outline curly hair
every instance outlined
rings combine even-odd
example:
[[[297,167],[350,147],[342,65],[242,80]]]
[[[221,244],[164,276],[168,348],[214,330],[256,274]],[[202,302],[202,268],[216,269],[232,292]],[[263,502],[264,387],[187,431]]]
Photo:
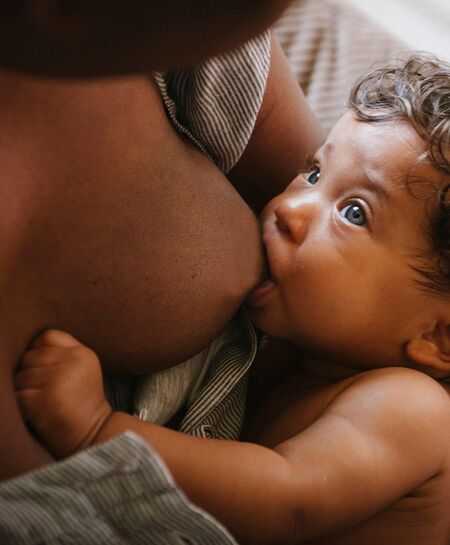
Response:
[[[436,191],[438,200],[428,226],[430,248],[426,256],[421,258],[421,266],[414,269],[421,274],[420,286],[440,295],[450,296],[450,65],[430,54],[418,52],[413,54],[405,61],[398,61],[390,65],[374,70],[356,82],[350,94],[349,106],[358,119],[368,122],[399,120],[408,121],[421,138],[427,143],[428,149],[420,158],[429,162],[432,166],[443,174],[444,183]]]

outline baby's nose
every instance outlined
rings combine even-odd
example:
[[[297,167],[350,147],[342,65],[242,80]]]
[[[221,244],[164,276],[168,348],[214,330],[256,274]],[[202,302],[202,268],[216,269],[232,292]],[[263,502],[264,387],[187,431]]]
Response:
[[[287,198],[280,202],[274,211],[278,229],[287,234],[292,241],[298,244],[302,243],[306,236],[312,219],[315,213],[316,204],[311,202],[305,202],[300,198]]]

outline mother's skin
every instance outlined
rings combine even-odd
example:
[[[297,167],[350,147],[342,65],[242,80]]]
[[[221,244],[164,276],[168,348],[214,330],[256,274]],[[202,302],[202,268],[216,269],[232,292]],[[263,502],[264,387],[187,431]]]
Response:
[[[203,348],[222,329],[262,274],[262,260],[257,219],[221,171],[176,133],[166,117],[158,91],[150,78],[139,76],[89,82],[67,82],[37,78],[0,71],[0,166],[0,223],[3,242],[0,247],[0,414],[9,416],[0,420],[0,479],[13,476],[52,461],[49,455],[33,438],[22,421],[14,396],[13,375],[18,360],[31,338],[46,327],[57,327],[71,332],[98,353],[107,372],[148,373],[179,362]],[[259,120],[245,155],[231,174],[234,185],[246,198],[261,203],[289,182],[321,139],[313,119],[277,45],[273,46],[269,79]]]

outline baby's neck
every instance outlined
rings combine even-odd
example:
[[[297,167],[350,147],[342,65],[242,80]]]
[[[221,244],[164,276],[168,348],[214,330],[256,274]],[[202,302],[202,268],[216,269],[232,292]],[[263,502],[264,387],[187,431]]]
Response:
[[[271,377],[285,374],[290,371],[300,373],[308,377],[332,381],[345,379],[365,370],[352,366],[307,352],[289,342],[280,339],[270,338],[266,348],[260,352],[257,358],[257,364],[259,369],[266,375]]]
[[[343,380],[363,371],[365,369],[350,366],[341,362],[325,359],[313,354],[298,351],[301,358],[300,365],[300,372],[306,376],[330,381]]]
[[[334,382],[344,380],[360,373],[381,367],[380,365],[355,366],[307,352],[296,346],[280,339],[270,338],[266,349],[258,355],[256,364],[259,369],[255,372],[262,375],[261,381],[268,386],[272,380],[281,382],[293,374],[306,378],[323,382]],[[436,379],[450,393],[450,378],[446,374],[432,373],[430,369],[410,364],[409,368],[418,370]],[[398,366],[404,366],[399,361]]]
[[[258,353],[251,372],[251,390],[250,397],[257,399],[262,399],[278,385],[283,384],[292,377],[303,377],[315,383],[330,383],[344,380],[364,370],[351,367],[338,362],[325,359],[313,354],[306,353],[296,346],[280,339],[270,338],[265,348]]]

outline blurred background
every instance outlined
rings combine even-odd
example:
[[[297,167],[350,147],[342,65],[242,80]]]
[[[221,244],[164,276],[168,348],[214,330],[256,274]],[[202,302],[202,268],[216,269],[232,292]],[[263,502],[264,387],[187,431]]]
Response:
[[[371,17],[381,25],[415,49],[426,50],[450,61],[450,0],[348,0],[346,1]]]

